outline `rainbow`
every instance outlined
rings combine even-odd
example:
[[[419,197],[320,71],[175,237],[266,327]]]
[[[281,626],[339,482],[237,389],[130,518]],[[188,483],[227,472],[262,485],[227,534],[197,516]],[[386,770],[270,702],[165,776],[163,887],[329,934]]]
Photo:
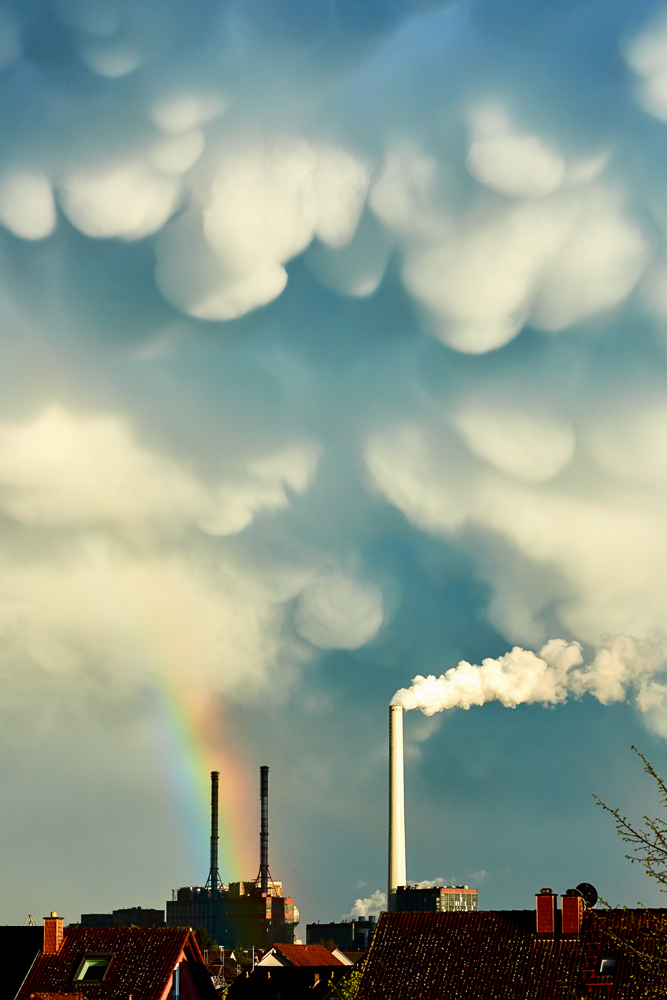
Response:
[[[187,840],[196,867],[190,884],[204,884],[209,869],[210,807],[210,770],[220,771],[220,802],[219,851],[220,873],[223,882],[246,880],[256,877],[258,864],[258,807],[251,792],[252,781],[245,768],[238,760],[225,737],[229,734],[222,709],[210,695],[178,691],[161,677],[162,684],[156,688],[163,725],[163,745],[167,770],[167,780],[174,787],[184,821]]]

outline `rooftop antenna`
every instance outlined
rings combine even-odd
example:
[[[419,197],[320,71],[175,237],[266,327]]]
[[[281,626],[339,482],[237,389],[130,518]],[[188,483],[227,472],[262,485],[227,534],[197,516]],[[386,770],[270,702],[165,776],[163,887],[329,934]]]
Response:
[[[36,925],[35,921],[32,915],[29,914],[25,921],[24,922],[23,926],[26,926],[35,927]]]
[[[260,866],[257,880],[260,884],[262,894],[268,895],[270,877],[268,854],[268,782],[269,766],[260,766],[260,791],[261,813],[260,840]]]
[[[218,795],[219,771],[211,771],[211,827],[210,850],[210,869],[205,888],[210,887],[212,892],[217,892],[219,888],[221,881],[218,865]]]

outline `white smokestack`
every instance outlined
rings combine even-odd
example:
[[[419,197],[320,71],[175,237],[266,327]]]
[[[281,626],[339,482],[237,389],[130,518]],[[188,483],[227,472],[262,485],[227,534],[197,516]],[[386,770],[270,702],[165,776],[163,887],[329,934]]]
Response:
[[[388,890],[388,910],[393,911],[396,905],[396,887],[406,885],[405,818],[404,791],[403,724],[403,708],[399,705],[391,705],[389,715],[389,843]]]

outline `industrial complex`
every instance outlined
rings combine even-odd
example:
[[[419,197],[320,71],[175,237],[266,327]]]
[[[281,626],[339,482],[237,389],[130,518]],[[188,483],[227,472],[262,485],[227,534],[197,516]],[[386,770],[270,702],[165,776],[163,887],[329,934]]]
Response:
[[[219,772],[211,771],[211,825],[209,874],[204,886],[187,886],[173,890],[172,899],[166,902],[166,924],[170,927],[190,926],[204,929],[211,940],[223,947],[232,948],[239,944],[245,947],[269,948],[274,943],[293,944],[299,916],[293,897],[284,896],[282,882],[273,880],[270,875],[268,852],[268,766],[261,766],[260,771],[260,859],[258,875],[254,880],[227,884],[221,882],[218,863],[218,800]]]
[[[585,882],[559,896],[551,888],[540,889],[530,910],[480,911],[475,887],[409,883],[406,876],[403,740],[403,708],[390,707],[388,909],[377,921],[373,914],[335,923],[308,924],[306,945],[294,940],[299,914],[292,897],[283,895],[282,883],[270,877],[268,841],[268,765],[260,768],[260,847],[258,876],[250,881],[223,884],[218,869],[218,771],[211,772],[211,826],[209,875],[204,885],[178,888],[164,911],[139,907],[82,915],[81,924],[65,927],[55,911],[45,919],[43,931],[34,926],[0,928],[0,946],[8,1000],[55,997],[100,1000],[307,1000],[340,996],[340,980],[351,977],[346,995],[361,1000],[447,1000],[492,997],[502,1000],[566,1000],[577,997],[638,1000],[663,983],[664,948],[667,944],[667,910],[596,910],[597,891]]]

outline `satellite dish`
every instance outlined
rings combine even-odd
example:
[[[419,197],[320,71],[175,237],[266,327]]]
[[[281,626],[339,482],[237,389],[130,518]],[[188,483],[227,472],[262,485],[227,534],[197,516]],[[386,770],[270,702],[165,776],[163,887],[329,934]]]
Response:
[[[581,894],[587,907],[590,908],[594,907],[598,900],[598,893],[594,886],[590,883],[582,882],[576,888]]]

